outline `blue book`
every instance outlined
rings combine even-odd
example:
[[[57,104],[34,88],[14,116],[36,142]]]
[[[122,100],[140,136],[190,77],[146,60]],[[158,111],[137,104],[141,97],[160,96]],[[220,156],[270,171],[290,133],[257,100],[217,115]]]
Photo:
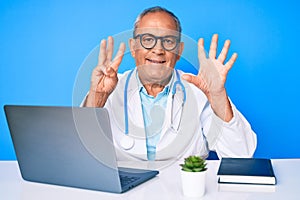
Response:
[[[255,184],[259,184],[276,185],[276,178],[273,169],[272,164],[270,159],[258,158],[222,158],[217,175],[219,178],[218,183],[234,183]]]

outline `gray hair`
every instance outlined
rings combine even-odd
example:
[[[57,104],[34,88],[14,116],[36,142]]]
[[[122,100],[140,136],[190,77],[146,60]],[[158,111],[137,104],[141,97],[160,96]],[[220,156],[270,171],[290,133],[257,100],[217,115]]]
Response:
[[[175,16],[175,14],[168,10],[159,6],[155,6],[144,10],[143,12],[139,14],[135,21],[134,26],[133,37],[135,37],[136,31],[137,28],[140,21],[143,17],[149,13],[164,12],[168,14],[172,17],[176,24],[177,31],[179,32],[179,39],[181,36],[181,32],[182,30],[180,22],[177,16]]]

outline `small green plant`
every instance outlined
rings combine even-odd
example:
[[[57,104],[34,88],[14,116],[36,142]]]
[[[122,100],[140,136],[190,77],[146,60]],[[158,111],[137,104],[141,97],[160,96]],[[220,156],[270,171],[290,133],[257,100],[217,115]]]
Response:
[[[183,171],[192,172],[198,172],[205,171],[207,170],[206,165],[205,159],[202,159],[202,158],[198,156],[193,155],[184,159],[184,164],[180,164],[180,167],[181,165]]]

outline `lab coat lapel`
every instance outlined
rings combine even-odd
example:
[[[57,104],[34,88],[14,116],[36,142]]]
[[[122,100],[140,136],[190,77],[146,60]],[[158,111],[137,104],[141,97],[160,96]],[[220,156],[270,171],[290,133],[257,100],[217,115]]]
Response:
[[[134,138],[135,138],[135,143],[134,147],[131,152],[132,153],[139,157],[142,157],[143,159],[147,159],[146,138],[146,136],[144,126],[144,122],[142,110],[141,100],[139,94],[139,90],[137,81],[136,76],[136,69],[130,78],[127,92],[128,104],[128,115],[129,131],[129,135]]]
[[[174,85],[174,83],[173,82],[171,89],[170,87],[170,92],[168,96],[168,98],[165,116],[166,116],[165,119],[161,135],[161,138],[158,144],[157,149],[158,151],[163,148],[164,148],[174,140],[176,136],[176,133],[172,131],[170,131],[171,126],[172,110],[173,109],[173,114],[175,118],[173,125],[176,127],[178,127],[180,116],[182,101],[182,99],[178,98],[178,94],[176,92],[174,100],[172,98],[172,92]],[[175,83],[178,79],[179,78],[175,75],[176,76],[174,81]],[[173,108],[172,107],[172,100],[173,102]],[[177,114],[176,111],[179,111]]]
[[[159,149],[157,151],[156,159],[159,160],[173,159],[181,157],[187,150],[194,141],[195,134],[199,132],[199,122],[197,118],[199,115],[199,111],[197,103],[197,100],[194,95],[191,91],[191,87],[184,81],[181,82],[185,85],[186,97],[186,102],[183,109],[181,122],[180,122],[180,117],[182,109],[182,103],[183,99],[179,88],[177,88],[175,96],[179,96],[174,98],[173,106],[174,110],[180,110],[177,115],[174,113],[175,118],[174,123],[175,128],[177,128],[179,121],[180,125],[178,133],[173,132],[169,130],[164,134],[164,138],[161,138],[161,141]]]
[[[141,100],[139,95],[139,91],[138,84],[136,78],[136,73],[133,73],[131,77],[129,82],[127,94],[128,102],[128,109],[129,119],[131,119],[134,123],[136,125],[140,127],[144,127],[144,124],[142,111]]]

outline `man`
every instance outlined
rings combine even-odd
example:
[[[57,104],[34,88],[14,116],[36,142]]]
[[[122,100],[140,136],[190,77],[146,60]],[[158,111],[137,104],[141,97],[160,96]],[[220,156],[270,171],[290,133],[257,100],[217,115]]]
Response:
[[[113,60],[113,37],[101,41],[98,64],[92,72],[90,90],[82,105],[90,107],[106,107],[110,115],[114,141],[117,148],[117,155],[120,160],[130,159],[153,160],[167,160],[195,154],[206,157],[209,151],[216,151],[219,157],[251,157],[256,149],[256,135],[251,129],[250,125],[229,99],[225,87],[226,78],[237,57],[235,52],[227,62],[225,62],[231,41],[226,41],[221,52],[217,57],[218,34],[213,35],[208,56],[206,56],[204,48],[204,41],[201,37],[198,42],[198,55],[200,66],[198,75],[185,74],[178,70],[174,70],[175,64],[180,58],[185,45],[180,41],[181,35],[181,26],[177,17],[169,11],[160,7],[153,7],[142,12],[138,17],[135,24],[133,36],[129,42],[131,54],[135,60],[136,68],[123,74],[117,74],[118,69],[125,51],[125,44],[121,43],[116,55]]]

